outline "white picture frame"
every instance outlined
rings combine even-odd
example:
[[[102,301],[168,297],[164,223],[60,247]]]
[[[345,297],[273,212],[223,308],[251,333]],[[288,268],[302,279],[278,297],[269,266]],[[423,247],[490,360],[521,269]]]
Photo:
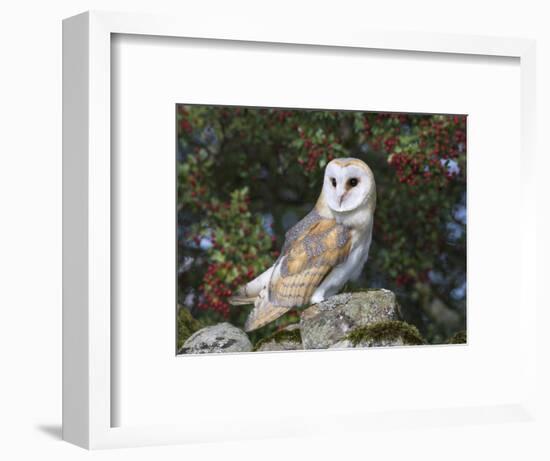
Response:
[[[152,425],[111,427],[112,418],[111,399],[113,395],[112,376],[118,365],[113,362],[111,352],[111,186],[111,57],[112,34],[190,38],[304,45],[313,47],[362,48],[395,51],[513,57],[519,59],[521,75],[521,185],[517,186],[521,197],[522,247],[521,280],[535,280],[536,241],[533,237],[535,230],[534,172],[536,168],[534,147],[535,63],[535,43],[529,40],[404,32],[323,30],[315,34],[294,29],[282,30],[276,27],[257,27],[253,24],[228,24],[226,30],[211,30],[207,23],[189,24],[177,19],[134,14],[89,12],[65,20],[63,24],[63,439],[86,448],[99,448],[178,443],[205,440],[241,439],[293,434],[323,433],[322,424],[304,419],[282,428],[279,420],[253,422],[216,432],[205,438],[179,425]],[[400,426],[412,427],[420,421],[436,417],[460,423],[536,419],[536,393],[523,394],[521,402],[493,407],[426,409],[422,412],[388,409],[385,415],[355,414],[355,418],[363,422],[355,427],[364,431],[385,417],[385,424],[392,426],[392,418],[399,414]],[[535,290],[523,290],[521,300],[524,315],[521,327],[530,340],[522,346],[527,359],[524,382],[528,388],[536,385],[534,356],[536,351]]]

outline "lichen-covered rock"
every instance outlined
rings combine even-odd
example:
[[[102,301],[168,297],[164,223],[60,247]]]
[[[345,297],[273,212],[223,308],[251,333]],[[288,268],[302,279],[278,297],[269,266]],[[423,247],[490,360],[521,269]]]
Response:
[[[203,328],[192,335],[187,339],[179,351],[178,354],[194,354],[213,353],[236,352],[252,352],[252,345],[246,333],[240,329],[228,323],[221,323],[216,325]]]
[[[425,344],[424,340],[415,326],[409,324],[401,321],[391,320],[387,321],[383,321],[356,328],[346,335],[344,339],[339,341],[329,348],[353,348],[394,346],[417,345]]]
[[[448,344],[467,344],[467,335],[465,330],[463,330],[456,333],[448,340]]]
[[[297,350],[302,350],[303,348],[299,326],[298,324],[293,324],[282,330],[277,332],[270,336],[259,341],[254,348],[255,351],[274,351]]]
[[[377,289],[351,293],[345,293],[334,296],[318,304],[313,305],[302,312],[300,323],[302,341],[304,349],[316,349],[327,348],[343,340],[354,329],[379,322],[400,319],[399,308],[394,292],[383,289]]]

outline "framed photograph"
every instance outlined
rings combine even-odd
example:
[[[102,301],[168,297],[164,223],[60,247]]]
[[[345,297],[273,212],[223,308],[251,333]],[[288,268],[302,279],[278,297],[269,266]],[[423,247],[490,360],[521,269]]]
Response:
[[[534,44],[529,40],[373,31],[319,30],[317,34],[268,27],[260,31],[244,22],[220,31],[168,18],[127,14],[92,12],[65,19],[63,26],[63,438],[82,447],[99,448],[315,434],[370,430],[382,418],[410,428],[440,420],[458,424],[535,419],[536,298],[532,286],[536,258],[534,192]]]
[[[466,278],[467,158],[466,115],[425,114],[193,105],[176,105],[177,140],[177,339],[177,354],[305,350],[316,349],[466,343]]]

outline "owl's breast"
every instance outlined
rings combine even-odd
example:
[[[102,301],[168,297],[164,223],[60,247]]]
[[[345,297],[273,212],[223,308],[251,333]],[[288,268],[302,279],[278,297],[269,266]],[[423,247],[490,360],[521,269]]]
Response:
[[[357,237],[354,243],[352,239],[352,245],[349,257],[345,263],[349,271],[349,278],[353,280],[357,279],[361,273],[364,265],[367,261],[371,242],[372,233],[368,232],[357,236]]]
[[[362,221],[360,226],[356,226],[351,229],[351,250],[349,256],[345,262],[350,279],[355,280],[361,273],[363,267],[367,260],[372,238],[373,218],[373,214],[363,214]]]

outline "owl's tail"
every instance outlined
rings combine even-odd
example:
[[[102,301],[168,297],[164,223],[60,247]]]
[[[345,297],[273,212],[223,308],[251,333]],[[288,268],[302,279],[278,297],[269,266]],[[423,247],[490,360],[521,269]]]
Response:
[[[267,293],[264,291],[259,298],[256,299],[255,308],[250,313],[245,324],[244,331],[249,332],[258,329],[282,316],[292,308],[288,307],[278,306],[272,304],[268,299]]]
[[[233,296],[228,299],[229,304],[236,306],[254,304],[256,296],[250,297],[252,296],[247,296],[246,289],[246,285],[238,289]]]
[[[254,304],[261,292],[268,284],[274,267],[271,267],[248,283],[237,290],[232,297],[228,300],[230,304],[236,306],[241,305]]]
[[[230,304],[237,306],[240,305],[255,304],[254,308],[250,313],[245,323],[244,330],[248,332],[258,329],[283,315],[292,308],[273,305],[268,299],[267,289],[264,288],[257,296],[253,297],[246,296],[245,287],[242,287],[234,296],[229,299]]]
[[[246,321],[244,329],[248,332],[255,330],[271,322],[284,314],[290,310],[288,307],[276,306],[269,302],[268,290],[268,286],[274,267],[270,267],[269,269],[247,284],[239,288],[231,298],[229,298],[229,303],[236,306],[241,305],[254,304],[254,308],[250,313]]]

